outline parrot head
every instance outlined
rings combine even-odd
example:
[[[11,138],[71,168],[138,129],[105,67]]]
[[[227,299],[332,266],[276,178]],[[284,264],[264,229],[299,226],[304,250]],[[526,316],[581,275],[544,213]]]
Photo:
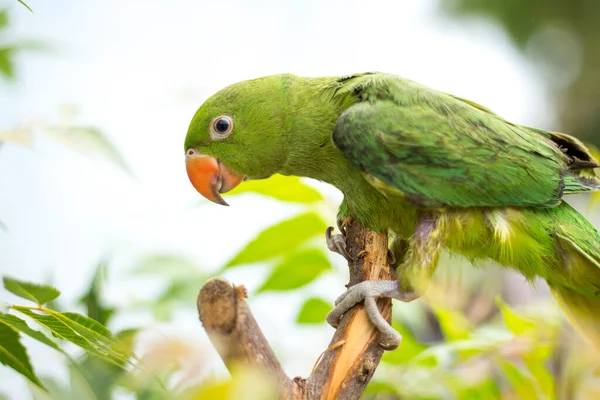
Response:
[[[185,141],[185,151],[186,167],[189,178],[195,189],[206,198],[218,204],[228,205],[220,195],[232,189],[246,179],[261,179],[269,177],[280,170],[285,163],[288,146],[288,132],[285,127],[284,93],[281,74],[238,83],[221,90],[204,102],[196,112],[190,124]]]

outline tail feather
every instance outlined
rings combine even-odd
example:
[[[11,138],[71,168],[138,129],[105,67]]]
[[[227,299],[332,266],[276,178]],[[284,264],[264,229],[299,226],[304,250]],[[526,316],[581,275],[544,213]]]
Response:
[[[564,312],[569,321],[584,338],[600,352],[600,298],[585,295],[577,292],[569,288],[560,286],[551,286],[550,288],[553,295],[557,302]]]
[[[600,235],[596,229],[576,211],[569,207],[569,213],[562,218],[558,231],[554,233],[563,262],[563,274],[561,279],[550,279],[548,283],[554,297],[575,329],[600,353]]]

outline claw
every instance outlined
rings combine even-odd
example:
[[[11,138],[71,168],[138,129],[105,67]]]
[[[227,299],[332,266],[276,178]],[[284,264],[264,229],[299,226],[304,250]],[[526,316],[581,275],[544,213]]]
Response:
[[[338,229],[345,238],[347,234],[347,233],[343,220],[339,219],[336,222]]]
[[[353,259],[347,251],[346,248],[346,240],[344,235],[340,234],[332,235],[334,228],[330,226],[327,229],[325,233],[328,249],[339,254],[345,257],[347,261],[351,262]]]
[[[326,317],[328,323],[336,329],[342,317],[342,316],[358,303],[364,302],[366,311],[371,322],[380,331],[380,340],[379,347],[385,350],[392,350],[398,347],[402,338],[400,334],[394,330],[382,315],[376,303],[376,299],[380,297],[389,297],[398,299],[402,301],[411,301],[418,297],[417,293],[409,292],[406,293],[400,292],[397,281],[390,280],[386,281],[373,280],[371,281],[364,281],[351,287],[336,299],[335,303],[335,307]]]

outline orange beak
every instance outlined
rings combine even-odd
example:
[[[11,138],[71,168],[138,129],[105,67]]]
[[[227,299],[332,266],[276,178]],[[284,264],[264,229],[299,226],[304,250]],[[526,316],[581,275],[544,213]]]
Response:
[[[235,187],[242,181],[244,177],[233,172],[221,161],[209,156],[201,155],[195,152],[189,151],[186,157],[186,167],[188,176],[195,189],[203,196],[207,199],[218,204],[229,206],[220,194],[231,190]]]

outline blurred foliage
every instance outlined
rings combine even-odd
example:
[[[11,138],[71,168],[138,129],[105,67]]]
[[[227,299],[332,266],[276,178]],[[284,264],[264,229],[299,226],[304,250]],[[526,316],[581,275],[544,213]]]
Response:
[[[394,307],[394,326],[403,336],[403,342],[397,351],[386,352],[378,369],[364,396],[365,399],[580,399],[600,397],[597,374],[588,372],[600,369],[600,361],[594,356],[580,357],[583,346],[579,337],[564,331],[561,315],[555,306],[537,305],[532,309],[515,309],[501,300],[500,268],[490,266],[484,269],[474,269],[464,260],[444,257],[427,294],[427,301]],[[32,382],[31,391],[35,399],[112,399],[118,394],[129,393],[137,399],[273,399],[274,383],[257,371],[246,370],[234,379],[216,378],[190,369],[185,362],[192,352],[190,344],[167,338],[154,343],[141,355],[131,353],[143,325],[112,334],[107,328],[114,316],[127,311],[127,306],[107,306],[103,301],[102,291],[108,263],[102,260],[80,300],[88,316],[44,308],[42,303],[54,300],[60,293],[52,287],[21,282],[5,277],[5,287],[15,294],[36,303],[35,307],[13,305],[10,312],[0,317],[0,342],[19,364],[1,359],[4,363],[20,372]],[[323,198],[300,203],[297,215],[266,228],[220,268],[220,272],[261,263],[268,267],[265,279],[251,296],[256,297],[267,291],[304,293],[303,289],[333,270],[323,238],[325,214],[329,212]],[[211,274],[191,261],[177,254],[155,253],[143,257],[129,270],[130,278],[155,278],[163,284],[149,301],[133,304],[138,309],[152,309],[159,320],[169,320],[177,310],[193,310],[198,288]],[[37,377],[20,338],[26,335],[63,353],[70,378],[68,385],[46,376]],[[327,328],[324,316],[333,305],[319,297],[307,296],[295,315],[297,323]],[[278,183],[293,191],[309,193],[312,188],[297,178],[273,177]],[[255,183],[256,193],[279,198],[282,192],[266,190],[271,183],[269,179]],[[82,356],[65,351],[64,342],[72,342],[86,351]],[[39,324],[36,331],[15,313],[28,317]],[[137,367],[122,368],[127,363]]]
[[[324,200],[320,192],[312,187],[301,183],[301,178],[292,176],[284,176],[277,174],[269,178],[267,185],[263,180],[246,181],[243,185],[239,185],[227,194],[229,196],[245,193],[255,193],[273,198],[282,201],[298,203],[315,203]]]
[[[580,137],[600,146],[600,77],[598,73],[600,59],[600,2],[593,0],[578,0],[574,1],[556,0],[506,0],[500,1],[478,0],[441,0],[439,5],[453,17],[484,17],[494,21],[506,30],[508,39],[530,59],[534,62],[548,86],[550,97],[555,99],[562,130]]]
[[[16,0],[31,12],[33,13],[33,11],[27,3],[26,3],[22,0]]]
[[[403,342],[397,351],[386,352],[364,397],[368,399],[600,399],[600,362],[570,330],[563,330],[563,321],[555,306],[537,304],[533,309],[515,308],[502,301],[502,273],[496,265],[474,270],[465,260],[443,257],[425,301],[394,306],[393,326],[403,335]],[[11,305],[8,311],[0,314],[0,362],[20,373],[31,383],[30,390],[34,399],[110,399],[120,396],[139,399],[273,399],[274,382],[257,371],[246,369],[235,379],[220,379],[204,372],[185,364],[191,355],[202,361],[202,354],[196,355],[192,344],[166,337],[151,343],[144,352],[132,353],[145,326],[134,326],[116,333],[109,330],[115,316],[132,311],[152,311],[156,320],[169,321],[178,309],[194,310],[198,287],[213,273],[181,255],[157,252],[143,257],[129,269],[129,276],[117,279],[156,279],[162,284],[150,299],[117,305],[105,303],[103,293],[108,261],[100,261],[88,287],[78,301],[86,313],[62,312],[54,304],[61,292],[50,286],[29,283],[3,277],[6,290],[36,305]],[[600,131],[600,83],[594,72],[600,53],[598,26],[600,3],[589,1],[568,2],[456,0],[442,3],[446,10],[456,15],[487,15],[503,25],[516,45],[538,63],[555,90],[565,91],[561,114],[566,128],[577,135]],[[216,268],[219,273],[261,264],[266,267],[265,277],[252,297],[262,296],[264,292],[296,293],[304,299],[296,314],[296,323],[326,329],[325,316],[332,306],[328,301],[309,293],[308,287],[334,271],[330,257],[343,265],[343,260],[327,251],[322,235],[333,212],[319,191],[299,178],[276,175],[266,180],[247,182],[232,191],[228,195],[259,195],[297,204],[299,214],[266,228],[223,265]],[[73,112],[57,123],[32,123],[0,132],[0,142],[31,147],[37,131],[85,154],[97,154],[130,174],[126,160],[98,128],[72,124]],[[29,358],[26,338],[44,344],[61,354],[69,377],[67,384],[53,377],[38,376]],[[0,43],[0,74],[7,79],[15,79],[14,59],[19,50],[32,48],[25,43]],[[8,12],[0,10],[0,35],[9,28]]]
[[[44,47],[39,41],[26,40],[6,42],[2,40],[9,28],[10,20],[8,11],[0,9],[0,76],[9,80],[13,80],[16,78],[15,73],[15,58],[17,54],[25,50],[37,50],[44,49]],[[31,11],[31,9],[23,1],[18,1],[22,4]]]
[[[43,306],[44,304],[57,298],[61,294],[58,290],[50,286],[23,282],[4,276],[4,288],[15,295],[34,302],[37,306],[11,305],[9,309],[28,317],[40,327],[51,333],[53,337],[75,344],[90,353],[106,362],[122,368],[134,364],[133,355],[127,347],[105,327],[96,321],[84,315],[71,312],[59,312]],[[64,353],[59,343],[39,330],[33,330],[19,315],[0,313],[0,333],[2,337],[0,350],[0,361],[20,373],[41,388],[45,388],[35,373],[31,365],[25,348],[20,341],[20,335],[24,334],[56,350]]]

